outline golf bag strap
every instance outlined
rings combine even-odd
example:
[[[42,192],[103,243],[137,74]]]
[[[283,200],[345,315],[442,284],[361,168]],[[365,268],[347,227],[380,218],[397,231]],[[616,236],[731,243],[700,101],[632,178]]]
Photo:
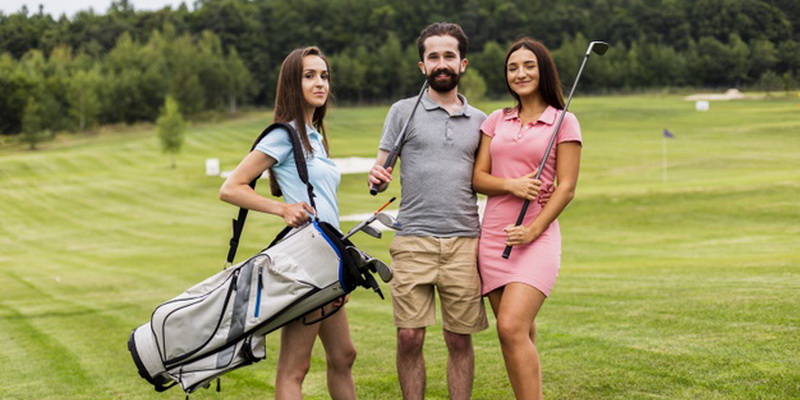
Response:
[[[251,152],[255,149],[259,142],[268,134],[277,128],[281,127],[288,130],[298,174],[301,180],[306,186],[311,207],[316,209],[314,198],[313,187],[310,183],[307,166],[302,144],[295,129],[290,124],[282,122],[276,122],[265,128],[255,141],[251,147]],[[229,242],[229,251],[226,260],[228,264],[232,264],[238,248],[240,238],[249,210],[245,208],[240,208],[237,218],[233,220],[232,236]],[[255,177],[249,184],[251,188],[255,189],[259,177]],[[271,176],[270,179],[275,179]]]

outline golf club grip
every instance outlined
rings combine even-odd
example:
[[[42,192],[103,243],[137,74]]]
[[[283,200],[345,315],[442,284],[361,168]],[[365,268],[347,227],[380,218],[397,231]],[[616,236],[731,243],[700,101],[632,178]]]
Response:
[[[383,168],[386,169],[393,166],[396,160],[397,156],[397,146],[391,152],[384,163]],[[377,195],[380,184],[376,184],[372,183],[370,187],[370,194],[373,196]]]
[[[516,221],[515,226],[519,226],[523,224],[524,217],[527,212],[530,202],[529,200],[525,200],[520,213]],[[504,259],[508,259],[512,250],[512,246],[507,245],[504,251],[502,256]]]

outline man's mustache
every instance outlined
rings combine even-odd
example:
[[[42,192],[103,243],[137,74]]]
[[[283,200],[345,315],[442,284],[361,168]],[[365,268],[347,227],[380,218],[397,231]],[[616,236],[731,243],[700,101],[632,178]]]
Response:
[[[450,77],[455,77],[456,75],[454,72],[448,69],[437,69],[439,70],[434,70],[429,76],[429,77],[433,77],[438,75],[440,74],[444,74]]]

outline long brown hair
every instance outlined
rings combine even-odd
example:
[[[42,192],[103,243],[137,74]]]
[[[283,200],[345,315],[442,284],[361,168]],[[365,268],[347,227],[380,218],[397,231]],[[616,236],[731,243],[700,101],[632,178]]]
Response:
[[[509,49],[505,57],[504,70],[505,81],[508,91],[517,102],[517,106],[521,111],[522,103],[518,94],[514,92],[508,82],[508,71],[507,64],[512,53],[522,48],[532,51],[536,57],[539,69],[539,78],[538,89],[545,103],[557,109],[564,109],[565,104],[560,80],[554,60],[549,50],[541,42],[529,37],[520,37]],[[507,112],[512,109],[506,109]]]
[[[273,122],[293,122],[304,152],[308,157],[314,153],[306,130],[305,111],[307,105],[302,90],[303,68],[303,61],[306,56],[318,56],[324,61],[328,72],[328,78],[330,83],[330,69],[328,61],[320,49],[315,46],[298,48],[289,53],[283,61],[279,74],[273,116]],[[325,152],[329,153],[329,147],[324,125],[324,118],[326,113],[328,101],[323,105],[314,109],[312,120],[312,126],[322,135]],[[276,179],[270,178],[272,195],[281,196],[281,192]],[[332,97],[329,91],[328,100]]]

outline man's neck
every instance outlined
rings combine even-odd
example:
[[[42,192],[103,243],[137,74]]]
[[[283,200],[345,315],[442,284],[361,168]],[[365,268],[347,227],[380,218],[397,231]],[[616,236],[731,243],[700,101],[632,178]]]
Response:
[[[428,93],[432,100],[433,100],[445,109],[452,114],[454,112],[461,108],[463,105],[457,94],[458,94],[458,89],[457,87],[452,90],[444,93],[436,91],[430,88],[428,89]]]

